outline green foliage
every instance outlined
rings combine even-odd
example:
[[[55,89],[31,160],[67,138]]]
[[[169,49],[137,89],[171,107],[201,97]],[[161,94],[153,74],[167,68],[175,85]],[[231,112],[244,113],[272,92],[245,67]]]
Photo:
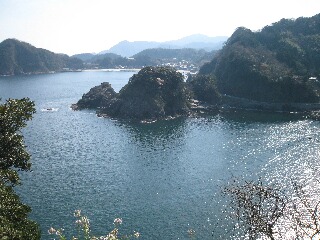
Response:
[[[116,101],[112,104],[111,108],[107,109],[107,114],[117,117],[123,117],[139,119],[143,119],[162,118],[170,116],[174,116],[188,112],[188,92],[183,79],[183,75],[172,68],[168,67],[145,67],[136,74],[131,77],[128,83],[120,91]]]
[[[228,40],[225,46],[210,63],[204,65],[200,70],[200,74],[210,74],[216,76],[218,88],[221,93],[260,101],[288,103],[293,102],[319,102],[320,97],[319,90],[319,85],[317,81],[309,81],[310,76],[320,78],[320,30],[318,26],[320,25],[320,13],[310,18],[298,18],[297,20],[283,19],[271,26],[267,26],[258,32],[253,32],[245,28],[238,28]]]
[[[5,183],[17,184],[19,182],[19,178],[16,170],[22,170],[26,171],[30,170],[31,165],[30,160],[30,154],[26,151],[22,135],[20,131],[22,128],[26,126],[26,121],[31,120],[32,116],[35,112],[34,103],[29,100],[30,99],[25,98],[20,100],[12,99],[7,100],[4,104],[0,105],[0,180]]]
[[[132,77],[129,81],[127,87],[120,91],[120,97],[127,97],[128,89],[132,88],[136,88],[140,89],[140,85],[145,92],[142,96],[141,92],[134,92],[139,94],[143,99],[143,95],[144,96],[152,98],[156,96],[158,104],[162,105],[166,114],[175,114],[176,112],[184,109],[187,98],[182,74],[178,72],[172,68],[166,67],[146,67],[137,74]]]
[[[254,33],[249,29],[242,27],[240,27],[236,29],[236,30],[228,40],[227,39],[226,45],[231,45],[235,43],[239,43],[244,46],[247,47],[251,47],[255,46],[259,44]]]
[[[83,53],[81,54],[77,54],[72,56],[73,58],[77,58],[80,59],[86,63],[99,63],[97,62],[106,58],[113,60],[121,57],[121,55],[116,54],[112,53],[98,54],[94,55],[96,54],[87,53]]]
[[[214,76],[206,75],[196,75],[198,76],[192,78],[188,83],[194,94],[194,98],[201,101],[207,102],[213,104],[217,104],[221,101],[221,96],[217,89],[216,82]]]
[[[175,62],[177,63],[184,60],[188,62],[197,66],[200,66],[206,62],[211,61],[216,51],[208,52],[203,50],[191,49],[192,48],[177,49],[154,48],[152,48],[154,49],[146,49],[139,53],[134,55],[133,58],[138,60],[147,59],[149,60],[149,64],[143,64],[146,65],[152,65],[154,66],[164,64],[171,62],[171,63]]]
[[[83,62],[79,59],[71,58],[66,55],[60,54],[56,54],[47,50],[43,49],[37,48],[27,43],[23,42],[13,39],[8,39],[0,43],[0,75],[9,75],[31,73],[44,73],[52,71],[60,71],[64,68],[79,69],[83,68]]]
[[[37,223],[26,218],[31,210],[29,206],[22,204],[18,196],[14,192],[11,186],[7,186],[0,181],[0,240],[35,240],[40,239],[40,231],[39,227]]]
[[[31,239],[29,240],[40,239],[40,233],[38,225],[34,222],[27,219],[28,214],[31,210],[29,207],[21,203],[19,197],[13,192],[13,186],[21,182],[18,175],[17,170],[28,171],[31,166],[29,153],[26,151],[21,130],[21,129],[26,126],[26,121],[31,120],[32,116],[35,112],[34,103],[26,98],[21,100],[11,99],[7,100],[6,103],[0,105],[0,239],[20,240]]]
[[[123,57],[119,55],[111,53],[101,54],[97,55],[87,54],[79,54],[74,56],[81,59],[90,66],[95,66],[99,68],[118,68],[121,66],[127,68],[142,68],[146,66],[159,66],[164,65],[168,63],[177,64],[182,61],[188,61],[189,64],[198,67],[207,62],[211,60],[215,53],[215,51],[209,52],[202,50],[193,49],[189,48],[181,49],[150,48],[142,51],[129,58]]]
[[[73,110],[78,110],[86,108],[95,108],[93,109],[103,108],[109,104],[111,100],[117,96],[117,94],[108,82],[103,82],[105,83],[102,83],[98,86],[91,88],[89,92],[83,95],[81,99],[77,102],[77,104],[72,105]]]

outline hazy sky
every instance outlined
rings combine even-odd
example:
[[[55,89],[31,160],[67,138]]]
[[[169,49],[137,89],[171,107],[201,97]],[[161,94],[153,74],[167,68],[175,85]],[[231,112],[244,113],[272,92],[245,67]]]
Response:
[[[0,0],[0,41],[10,38],[14,38],[28,42],[34,46],[44,48],[57,53],[65,53],[71,55],[76,53],[91,52],[98,52],[108,49],[122,40],[135,41],[143,40],[152,41],[160,41],[175,40],[193,34],[204,34],[208,36],[230,36],[236,28],[242,26],[254,30],[258,30],[265,26],[284,18],[310,17],[320,12],[320,0],[204,0]]]

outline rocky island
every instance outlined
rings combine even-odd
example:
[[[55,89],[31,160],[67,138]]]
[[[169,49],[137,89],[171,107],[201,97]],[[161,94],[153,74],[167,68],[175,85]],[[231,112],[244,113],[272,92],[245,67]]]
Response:
[[[106,82],[102,83],[101,84],[101,85],[91,88],[89,92],[83,95],[81,99],[75,104],[71,106],[73,110],[90,109],[97,109],[104,108],[109,105],[112,100],[117,96],[117,94],[112,87],[110,83]]]
[[[218,53],[212,56],[212,61],[203,65],[196,76],[191,77],[184,83],[182,75],[173,68],[165,67],[146,67],[132,77],[127,84],[118,94],[113,91],[110,85],[103,84],[90,90],[73,108],[77,109],[86,108],[98,108],[100,114],[116,118],[145,119],[158,119],[190,114],[196,111],[239,109],[265,111],[296,112],[320,112],[320,32],[318,27],[320,23],[320,13],[310,18],[283,19],[257,32],[241,27],[236,30]]]
[[[100,115],[117,118],[121,118],[141,120],[149,120],[162,119],[184,115],[187,115],[190,111],[190,95],[182,74],[170,67],[145,67],[131,77],[126,85],[116,94],[109,83],[103,83],[99,86],[93,88],[79,100],[76,104],[72,105],[72,109],[79,110],[86,108],[98,109]]]

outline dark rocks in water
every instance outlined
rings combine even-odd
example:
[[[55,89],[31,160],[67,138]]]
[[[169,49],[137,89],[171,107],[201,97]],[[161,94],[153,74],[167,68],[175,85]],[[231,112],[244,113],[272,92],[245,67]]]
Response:
[[[91,88],[89,92],[83,95],[81,99],[75,104],[71,106],[73,110],[79,110],[88,108],[89,109],[95,109],[108,107],[112,99],[114,99],[117,95],[117,94],[111,86],[111,84],[107,82],[103,82],[105,83],[101,83],[101,85]]]
[[[99,109],[99,115],[108,116],[116,118],[137,119],[137,120],[156,119],[172,117],[189,114],[190,109],[189,96],[189,92],[184,81],[183,75],[175,70],[174,68],[166,67],[145,67],[131,77],[128,83],[122,88],[118,94],[114,91],[109,83],[103,83],[99,86],[93,88],[78,101],[79,102],[71,107],[75,110],[87,108]]]
[[[140,120],[165,118],[171,116],[185,115],[189,112],[188,91],[184,82],[183,75],[172,68],[168,67],[145,67],[131,77],[127,85],[122,88],[118,95],[109,106],[102,109],[102,113],[112,117],[121,118],[139,119]]]

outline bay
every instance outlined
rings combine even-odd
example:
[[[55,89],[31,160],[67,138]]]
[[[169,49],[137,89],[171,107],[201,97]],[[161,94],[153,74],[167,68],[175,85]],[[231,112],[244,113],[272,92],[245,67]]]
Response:
[[[53,239],[46,231],[51,227],[64,228],[66,233],[75,228],[73,210],[80,209],[88,216],[92,224],[92,232],[98,235],[105,234],[113,228],[113,219],[119,217],[124,220],[119,232],[130,233],[134,230],[141,232],[141,239],[189,239],[187,230],[194,229],[196,239],[227,239],[230,228],[223,212],[226,199],[221,193],[221,188],[234,178],[255,179],[261,177],[269,183],[281,182],[284,188],[294,179],[301,182],[310,182],[318,173],[320,156],[319,145],[320,124],[302,115],[246,112],[232,112],[193,118],[181,118],[149,124],[144,124],[105,118],[98,118],[93,110],[74,111],[70,109],[71,104],[75,103],[92,87],[108,80],[118,92],[135,72],[109,72],[93,71],[87,72],[64,73],[40,75],[0,77],[0,95],[1,99],[28,97],[35,102],[37,113],[23,132],[28,150],[32,155],[32,172],[22,173],[22,185],[17,190],[23,201],[32,207],[31,218],[40,223],[43,239]]]

